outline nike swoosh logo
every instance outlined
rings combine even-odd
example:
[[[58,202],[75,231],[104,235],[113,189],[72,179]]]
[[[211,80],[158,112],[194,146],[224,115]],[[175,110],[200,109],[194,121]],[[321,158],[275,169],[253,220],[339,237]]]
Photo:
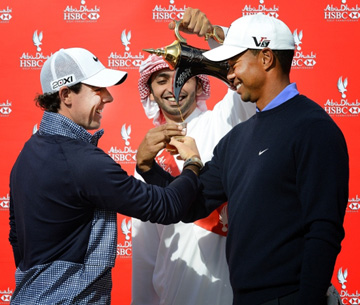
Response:
[[[268,149],[268,148],[261,151],[259,151],[258,155],[260,156],[261,155],[267,151]]]

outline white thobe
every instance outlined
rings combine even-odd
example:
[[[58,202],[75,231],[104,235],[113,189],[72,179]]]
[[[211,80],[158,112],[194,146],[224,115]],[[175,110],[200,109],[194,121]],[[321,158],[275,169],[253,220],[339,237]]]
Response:
[[[229,279],[229,273],[225,253],[226,237],[211,232],[193,223],[179,223],[165,226],[133,219],[132,226],[132,305],[231,305],[233,297]],[[187,135],[195,138],[203,163],[211,159],[215,145],[232,127],[252,116],[255,112],[255,104],[242,102],[239,95],[229,89],[223,100],[217,103],[212,110],[202,112],[197,108],[187,119]],[[182,169],[183,161],[176,160],[180,170]],[[141,178],[139,174],[135,173],[136,178]]]

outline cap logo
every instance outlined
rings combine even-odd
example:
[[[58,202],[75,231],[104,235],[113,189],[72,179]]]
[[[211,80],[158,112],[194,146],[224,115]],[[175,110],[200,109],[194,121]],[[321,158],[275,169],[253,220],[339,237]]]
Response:
[[[267,37],[261,37],[259,41],[258,41],[256,37],[252,37],[255,43],[256,47],[266,47],[270,44],[270,40],[268,39],[265,38]]]
[[[68,75],[56,80],[52,81],[50,85],[52,90],[56,90],[63,86],[72,84],[73,83],[76,81],[75,75],[73,74],[69,75]]]

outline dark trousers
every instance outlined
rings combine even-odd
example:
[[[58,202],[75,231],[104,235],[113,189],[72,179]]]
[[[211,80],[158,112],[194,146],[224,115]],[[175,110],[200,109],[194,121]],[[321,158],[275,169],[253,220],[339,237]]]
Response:
[[[296,292],[289,294],[289,295],[274,299],[261,304],[262,305],[294,305],[295,303],[295,301],[299,293],[297,290]]]

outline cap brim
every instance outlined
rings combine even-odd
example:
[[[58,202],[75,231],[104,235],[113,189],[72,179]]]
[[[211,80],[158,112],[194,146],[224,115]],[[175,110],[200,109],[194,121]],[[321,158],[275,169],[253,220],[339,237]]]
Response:
[[[106,69],[103,69],[99,72],[91,77],[85,80],[81,81],[82,83],[98,87],[108,87],[120,84],[125,81],[127,74],[128,73],[123,71],[111,69],[104,68]]]
[[[226,60],[231,58],[243,52],[249,48],[244,48],[233,46],[226,45],[222,45],[218,47],[203,53],[204,56],[208,59],[216,62]]]

